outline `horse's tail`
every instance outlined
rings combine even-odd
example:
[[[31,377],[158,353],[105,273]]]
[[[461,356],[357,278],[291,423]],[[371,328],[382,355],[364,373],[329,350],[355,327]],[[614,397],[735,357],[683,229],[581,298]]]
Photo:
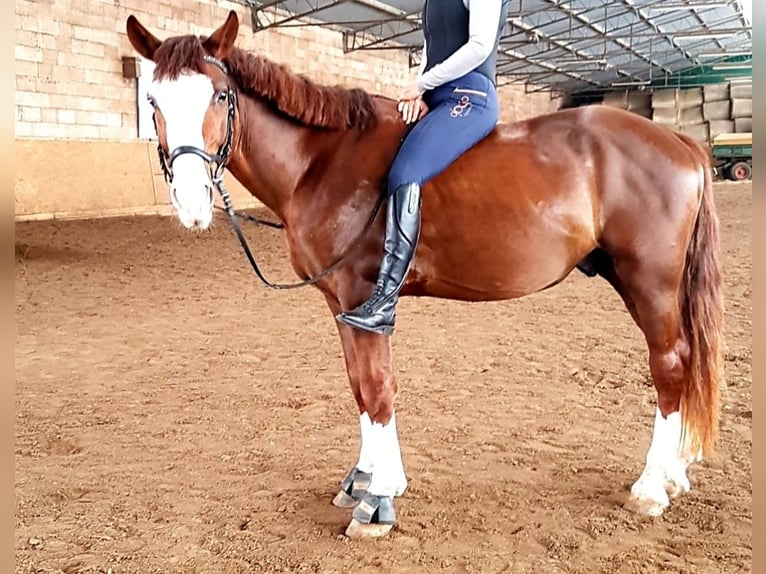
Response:
[[[717,440],[720,408],[719,398],[723,377],[723,316],[724,310],[722,280],[719,257],[719,224],[715,209],[712,184],[712,173],[709,160],[706,156],[703,161],[704,184],[700,206],[687,251],[680,292],[680,305],[683,334],[690,348],[686,378],[681,398],[680,410],[685,435],[682,441],[692,454],[700,453],[706,457],[711,454]]]

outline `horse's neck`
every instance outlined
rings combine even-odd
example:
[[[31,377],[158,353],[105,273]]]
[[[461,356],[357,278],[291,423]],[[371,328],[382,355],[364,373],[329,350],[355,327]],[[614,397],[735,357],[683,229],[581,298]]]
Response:
[[[243,96],[240,100],[237,141],[229,165],[229,170],[246,189],[284,221],[285,213],[292,196],[310,161],[299,152],[306,128],[290,123],[267,110],[263,104]]]
[[[299,214],[312,210],[312,202],[327,202],[326,194],[338,194],[337,201],[330,201],[339,206],[345,200],[352,201],[354,191],[366,192],[373,203],[384,176],[399,146],[406,127],[399,119],[395,101],[384,98],[378,98],[379,124],[368,136],[360,140],[357,134],[335,136],[288,120],[273,112],[261,102],[242,95],[238,115],[237,140],[229,166],[230,171],[250,192],[284,222],[297,211],[290,209],[294,199],[300,207]],[[337,165],[342,166],[350,161],[347,157],[338,157],[338,153],[349,153],[350,148],[356,156],[367,157],[366,164],[350,172],[340,171],[312,178],[307,178],[307,172],[317,165],[337,160]],[[313,184],[310,194],[294,195],[297,189],[310,180]],[[346,137],[354,137],[354,147],[343,145]],[[343,180],[343,185],[336,185],[337,180]]]

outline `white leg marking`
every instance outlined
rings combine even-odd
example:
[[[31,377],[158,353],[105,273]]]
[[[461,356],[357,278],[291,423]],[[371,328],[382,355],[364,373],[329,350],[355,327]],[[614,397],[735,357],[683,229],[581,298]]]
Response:
[[[361,471],[371,473],[373,472],[373,453],[375,449],[374,440],[374,435],[373,426],[368,414],[366,412],[360,415],[360,430],[361,442],[359,458],[356,467]]]
[[[380,496],[400,496],[407,489],[407,479],[404,471],[400,447],[398,439],[396,424],[396,416],[394,412],[388,424],[384,426],[378,423],[371,423],[369,435],[371,448],[364,453],[369,453],[373,466],[372,479],[368,492]],[[367,446],[363,444],[363,449]]]
[[[659,516],[670,503],[670,496],[674,497],[689,491],[691,486],[685,471],[693,460],[700,460],[700,455],[692,456],[684,454],[685,448],[681,443],[682,425],[680,413],[676,412],[664,418],[658,408],[656,412],[652,440],[646,456],[646,464],[642,473],[631,489],[631,496],[649,515]]]

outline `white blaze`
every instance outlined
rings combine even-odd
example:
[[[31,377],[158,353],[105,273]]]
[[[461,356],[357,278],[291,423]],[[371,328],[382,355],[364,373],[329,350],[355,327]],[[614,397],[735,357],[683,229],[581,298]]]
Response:
[[[205,74],[181,74],[177,79],[153,82],[150,88],[150,92],[165,121],[166,135],[169,155],[179,146],[188,145],[204,150],[205,146],[203,138],[203,122],[214,92],[212,81]],[[199,227],[206,229],[212,220],[213,201],[212,190],[208,169],[203,159],[195,154],[182,154],[176,158],[172,166],[173,176],[170,193],[171,200],[183,225],[190,228]]]

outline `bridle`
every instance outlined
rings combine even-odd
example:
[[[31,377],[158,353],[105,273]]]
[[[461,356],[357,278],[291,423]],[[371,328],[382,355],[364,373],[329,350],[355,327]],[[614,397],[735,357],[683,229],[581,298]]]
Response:
[[[201,157],[208,167],[211,181],[221,197],[233,231],[237,237],[250,264],[259,279],[267,286],[273,289],[291,289],[316,283],[331,273],[347,258],[350,253],[362,244],[362,240],[371,227],[386,195],[381,193],[365,226],[355,242],[337,259],[333,263],[318,274],[299,282],[287,284],[272,283],[263,274],[257,264],[237,221],[238,217],[277,228],[284,228],[282,224],[260,220],[249,215],[235,212],[230,196],[223,183],[223,175],[231,153],[233,144],[234,119],[237,105],[236,90],[229,86],[227,90],[227,114],[226,135],[216,154],[211,155],[196,146],[188,145],[177,146],[168,156],[159,141],[157,147],[160,165],[166,184],[171,185],[173,177],[172,166],[175,160],[181,155],[190,153]],[[224,62],[210,55],[205,55],[204,60],[218,67],[226,76],[230,74]],[[156,133],[157,133],[156,110],[152,116]]]
[[[236,110],[236,91],[231,88],[227,88],[227,112],[226,135],[216,154],[211,155],[196,146],[184,145],[176,147],[168,156],[162,147],[161,143],[158,143],[158,152],[160,164],[166,183],[171,184],[173,177],[172,166],[176,158],[184,154],[192,153],[202,158],[208,166],[211,181],[221,192],[222,188],[223,173],[231,153],[233,140],[234,118]],[[228,75],[228,69],[223,62],[209,55],[205,55],[204,60],[218,66],[224,74]],[[157,132],[156,111],[152,116],[156,133]]]

